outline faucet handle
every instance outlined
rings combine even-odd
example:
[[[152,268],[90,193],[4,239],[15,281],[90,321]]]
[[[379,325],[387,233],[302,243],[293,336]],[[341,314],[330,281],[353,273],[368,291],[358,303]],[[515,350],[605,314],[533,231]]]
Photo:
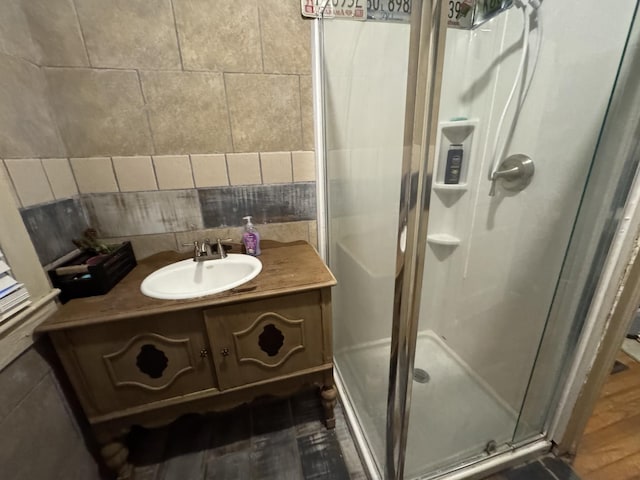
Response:
[[[200,248],[200,244],[197,240],[193,242],[183,243],[182,242],[182,246],[192,246],[196,249],[198,249]]]
[[[231,238],[223,239],[217,238],[217,249],[219,257],[220,258],[222,259],[227,257],[227,254],[222,242],[227,242],[232,240]]]

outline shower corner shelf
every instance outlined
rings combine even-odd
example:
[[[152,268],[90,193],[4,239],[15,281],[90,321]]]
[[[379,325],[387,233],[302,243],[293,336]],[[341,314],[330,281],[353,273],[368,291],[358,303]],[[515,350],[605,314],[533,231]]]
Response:
[[[436,191],[449,192],[464,192],[468,190],[468,187],[466,183],[458,184],[454,184],[434,183],[432,188]]]
[[[427,236],[427,242],[433,245],[445,246],[450,247],[456,247],[461,243],[459,238],[449,234],[431,234]]]

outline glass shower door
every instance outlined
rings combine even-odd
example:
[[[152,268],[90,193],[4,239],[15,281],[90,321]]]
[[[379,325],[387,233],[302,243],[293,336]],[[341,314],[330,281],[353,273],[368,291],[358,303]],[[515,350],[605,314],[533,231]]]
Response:
[[[474,31],[449,29],[447,36],[432,188],[430,196],[421,307],[417,339],[405,471],[407,478],[441,471],[512,448],[516,441],[541,438],[544,415],[520,417],[529,390],[529,385],[576,220],[637,2],[629,0],[616,12],[596,1],[581,2],[582,19],[567,25],[566,19],[575,14],[576,2],[545,2],[539,10],[527,9],[530,22],[529,53],[521,85],[521,109],[507,110],[502,130],[499,121],[517,73],[522,52],[523,13],[515,7]],[[497,180],[495,195],[491,197],[493,163],[497,145],[504,145],[504,158],[530,157],[535,169],[529,184],[515,186],[509,181]],[[447,182],[452,149],[463,149],[463,165],[458,182]],[[555,385],[558,368],[547,371],[547,383]],[[597,23],[607,35],[594,35],[593,25]],[[558,336],[555,345],[559,349],[568,338]]]
[[[568,248],[636,4],[635,0],[621,0],[615,11],[596,0],[548,2],[530,16],[530,50],[524,75],[523,100],[516,119],[516,101],[507,112],[501,129],[499,120],[517,74],[522,47],[523,14],[514,7],[473,31],[448,29],[434,153],[424,179],[429,182],[423,271],[415,353],[404,474],[405,478],[432,477],[513,448],[516,443],[542,437],[546,412],[522,415],[523,404],[531,397],[530,384]],[[404,122],[409,50],[409,25],[403,22],[327,20],[323,21],[329,236],[329,265],[339,281],[334,293],[335,363],[341,389],[361,437],[362,447],[380,474],[389,460],[386,442],[397,442],[387,430],[387,404],[392,321],[396,289],[396,253],[401,195]],[[489,196],[496,138],[506,157],[527,155],[536,167],[531,182],[520,191],[510,191],[504,181],[497,182],[495,196]],[[550,391],[558,378],[554,370],[541,390]],[[419,192],[412,191],[409,202],[418,203]]]

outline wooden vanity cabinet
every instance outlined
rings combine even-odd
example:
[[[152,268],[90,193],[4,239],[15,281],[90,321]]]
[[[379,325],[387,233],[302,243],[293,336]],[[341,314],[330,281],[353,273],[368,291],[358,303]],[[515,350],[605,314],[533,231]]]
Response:
[[[108,414],[141,405],[151,406],[154,402],[182,396],[191,393],[217,388],[214,368],[208,355],[200,355],[208,350],[208,340],[200,311],[187,311],[133,319],[112,324],[99,324],[54,333],[53,338],[57,350],[62,353],[66,371],[76,378],[76,390],[83,390],[83,407],[90,417]]]
[[[205,310],[204,315],[217,374],[219,389],[225,389],[283,376],[331,363],[331,359],[324,357],[323,353],[328,350],[322,332],[330,330],[323,325],[322,297],[321,290],[303,293],[250,302]]]
[[[328,429],[335,425],[333,412],[336,396],[332,373],[331,304],[330,288],[336,281],[308,244],[296,243],[262,251],[263,272],[249,286],[250,292],[228,292],[191,301],[157,301],[139,294],[139,283],[148,273],[176,259],[171,255],[140,262],[130,275],[105,296],[74,300],[62,307],[55,317],[42,324],[38,329],[49,334],[99,443],[105,463],[117,473],[119,478],[128,478],[132,471],[124,438],[133,425],[152,427],[167,424],[184,414],[226,410],[262,396],[286,396],[306,387],[318,387]],[[302,273],[293,274],[301,258],[309,265]]]

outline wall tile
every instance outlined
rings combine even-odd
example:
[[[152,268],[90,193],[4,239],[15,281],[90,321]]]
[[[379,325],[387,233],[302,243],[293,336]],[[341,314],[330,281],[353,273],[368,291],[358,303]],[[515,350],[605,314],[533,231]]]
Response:
[[[309,234],[309,242],[313,247],[317,249],[318,247],[318,227],[317,222],[315,219],[314,221],[308,222]]]
[[[264,184],[275,183],[286,183],[292,181],[292,175],[291,152],[260,152],[260,158],[263,181]]]
[[[222,74],[185,72],[141,72],[141,78],[145,97],[148,104],[151,125],[157,153],[163,154],[190,153],[215,153],[231,151],[231,140]]]
[[[47,177],[55,198],[60,199],[68,198],[78,194],[77,186],[68,159],[64,158],[51,158],[49,159],[43,159],[42,162]]]
[[[160,252],[177,250],[176,237],[174,233],[161,234],[143,235],[123,237],[107,238],[101,239],[110,244],[117,244],[126,241],[130,241],[137,260],[141,260],[147,257]]]
[[[91,158],[74,158],[70,159],[72,169],[76,179],[79,192],[84,193],[116,192],[119,190],[113,170],[111,159],[107,157],[95,157]]]
[[[193,177],[190,160],[188,155],[181,155],[179,156],[154,156],[153,161],[159,188],[162,190],[175,189],[186,189],[194,187]]]
[[[315,152],[312,151],[308,152],[301,151],[299,152],[292,152],[293,172],[294,181],[298,182],[305,181],[316,181],[316,173]]]
[[[88,157],[93,156],[147,154],[154,153],[138,77],[134,71],[44,68],[51,92],[50,101],[70,157]]]
[[[300,77],[301,116],[302,114],[302,141],[304,150],[315,150],[314,135],[313,97],[312,80],[311,76],[304,75]]]
[[[38,63],[39,57],[39,52],[31,37],[28,21],[23,9],[23,4],[29,2],[24,2],[17,0],[2,1],[2,15],[0,15],[0,52],[26,59],[34,63]]]
[[[260,163],[258,153],[249,153],[245,154],[227,154],[227,164],[228,166],[230,185],[239,185],[258,184],[262,183],[260,168]]]
[[[112,160],[120,191],[137,191],[156,190],[158,189],[151,157],[147,156],[133,156],[131,157],[113,157]]]
[[[133,68],[140,69],[180,69],[181,67],[172,9],[170,0],[79,0],[75,3],[84,35],[91,65],[97,67]]]
[[[177,232],[202,228],[202,217],[196,190],[168,190],[162,191],[136,192],[86,195],[82,197],[82,202],[90,224],[96,228],[101,237],[118,237],[136,235]]]
[[[0,402],[0,424],[9,414],[28,394],[31,390],[50,370],[49,366],[34,348],[29,348],[6,368],[0,372]]]
[[[262,72],[262,65],[257,0],[248,0],[241,2],[223,2],[215,0],[174,0],[176,19],[183,61],[185,69],[240,72]]]
[[[4,164],[4,162],[0,161],[0,176],[4,176],[6,182],[14,199],[16,206],[19,207],[22,205],[18,197],[7,169]]]
[[[268,73],[311,73],[311,21],[302,17],[300,13],[300,6],[298,2],[275,0],[262,0],[259,2],[261,31],[264,63],[264,71]]]
[[[0,438],[0,462],[3,478],[12,479],[56,479],[69,478],[62,476],[70,459],[83,452],[86,456],[90,456],[82,437],[76,430],[65,408],[51,375],[47,374],[33,389],[27,396],[21,405],[0,423],[0,431],[5,432]],[[37,452],[37,461],[34,461],[34,452]],[[9,436],[6,432],[13,432]]]
[[[23,60],[0,54],[0,157],[21,158],[30,158],[48,156],[67,156],[57,130],[47,102],[46,83],[41,71],[38,67]]]
[[[218,228],[212,228],[197,230],[178,232],[176,232],[177,250],[184,253],[193,251],[193,246],[185,246],[184,243],[191,243],[195,240],[209,239],[213,242],[218,238],[225,240],[231,238],[230,242],[235,243],[242,243],[242,235],[244,231],[243,227],[222,227]]]
[[[272,240],[282,242],[290,242],[300,240],[309,241],[308,226],[309,221],[304,221],[302,222],[272,223],[264,224],[257,226],[262,239],[267,240]]]
[[[272,151],[282,151],[299,150],[301,143],[301,129],[299,84],[297,76],[271,75],[225,74],[228,100],[234,146],[235,152]]]
[[[243,226],[242,216],[253,215],[255,224],[279,223],[308,220],[316,220],[316,208],[315,183],[310,183],[234,186],[199,189],[198,193],[205,228]]]
[[[191,161],[195,183],[195,186],[199,188],[201,187],[222,186],[229,185],[229,181],[227,173],[227,167],[224,154],[216,154],[214,155],[191,155]]]
[[[27,16],[31,35],[40,52],[40,65],[57,66],[89,66],[88,59],[76,13],[72,0],[31,0],[22,2]]]
[[[82,233],[88,226],[80,201],[76,199],[67,199],[54,202],[21,209],[20,212],[32,242],[36,247],[36,251],[42,265],[46,265],[76,249],[71,240],[82,236]]]
[[[14,186],[23,206],[29,206],[54,200],[54,197],[44,170],[41,161],[37,159],[16,159],[12,160],[5,160],[6,166],[13,181]]]

